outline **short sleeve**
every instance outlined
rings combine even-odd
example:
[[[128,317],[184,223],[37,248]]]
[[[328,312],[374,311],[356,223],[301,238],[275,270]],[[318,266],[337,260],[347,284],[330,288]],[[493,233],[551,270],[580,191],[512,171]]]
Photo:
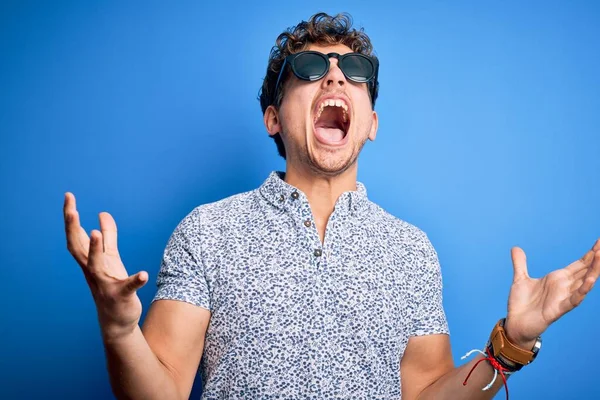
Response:
[[[413,307],[412,321],[408,336],[420,336],[434,334],[449,334],[449,329],[445,312],[443,307],[442,282],[442,278],[440,265],[437,254],[433,246],[425,234],[423,233],[416,247],[414,270],[412,274],[412,297],[414,302]]]
[[[158,289],[152,302],[164,299],[184,301],[210,310],[210,299],[209,286],[206,279],[202,256],[200,216],[199,209],[195,209],[182,220],[173,232],[165,248],[156,282]]]

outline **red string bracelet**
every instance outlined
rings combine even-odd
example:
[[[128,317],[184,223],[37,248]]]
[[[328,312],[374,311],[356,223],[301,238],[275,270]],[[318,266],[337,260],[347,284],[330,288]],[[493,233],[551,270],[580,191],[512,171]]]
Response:
[[[494,370],[494,377],[490,383],[485,387],[481,390],[487,390],[491,388],[496,379],[499,371],[502,378],[504,385],[506,393],[506,399],[508,400],[509,396],[507,383],[506,376],[511,374],[513,372],[503,367],[495,357],[490,352],[489,348],[487,348],[485,353],[479,350],[473,350],[468,353],[461,358],[463,359],[467,357],[474,352],[478,352],[488,357],[479,360],[472,368],[463,383],[463,386],[466,386],[468,380],[472,373],[479,364],[483,361],[488,361]]]

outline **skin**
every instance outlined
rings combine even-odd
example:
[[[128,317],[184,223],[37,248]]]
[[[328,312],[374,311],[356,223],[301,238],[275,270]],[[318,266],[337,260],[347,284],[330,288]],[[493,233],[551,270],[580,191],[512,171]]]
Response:
[[[89,236],[81,226],[75,196],[71,193],[65,193],[64,216],[68,250],[79,265],[87,282],[96,305],[113,393],[120,399],[188,399],[203,350],[205,333],[210,319],[210,311],[183,302],[164,300],[155,302],[150,306],[142,329],[139,325],[142,305],[136,291],[148,282],[148,274],[144,271],[129,276],[118,252],[116,223],[110,214],[105,212],[99,214],[100,231],[92,230]]]
[[[210,311],[183,302],[163,300],[152,303],[142,327],[139,326],[142,306],[136,291],[148,282],[148,274],[143,271],[129,275],[119,256],[117,241],[117,226],[111,214],[99,213],[100,230],[91,230],[90,235],[81,227],[74,194],[66,193],[64,208],[67,248],[80,266],[96,304],[113,392],[118,399],[188,399],[203,351],[204,340],[210,317]],[[356,190],[357,158],[366,141],[376,139],[378,117],[371,107],[366,85],[348,81],[338,68],[336,59],[331,59],[331,68],[327,76],[316,82],[300,81],[292,75],[285,84],[285,95],[279,110],[271,106],[265,111],[264,122],[269,135],[281,132],[288,156],[286,163],[286,181],[300,189],[307,195],[322,242],[326,226],[336,200],[344,191]],[[506,330],[509,339],[516,345],[527,348],[554,322],[580,304],[592,288],[600,273],[600,239],[589,252],[566,267],[538,279],[528,277],[525,253],[519,248],[511,249],[514,277],[509,296]],[[481,356],[459,367],[454,366],[449,338],[446,334],[410,337],[400,365],[403,399],[491,399],[501,387],[500,378],[486,393],[481,390],[493,377],[493,369],[484,362],[475,370],[466,386],[462,384],[468,372]],[[346,145],[337,147],[324,145],[315,138],[313,127],[313,110],[315,102],[324,95],[332,93],[343,94],[352,103],[351,124]],[[311,45],[310,49],[325,53],[334,52],[343,54],[351,50],[344,45],[322,46]]]
[[[314,82],[308,82],[297,79],[292,73],[285,83],[285,94],[279,110],[272,106],[268,107],[264,115],[265,128],[270,135],[280,133],[286,149],[286,174],[285,181],[305,192],[311,207],[319,234],[322,242],[327,222],[333,210],[336,201],[343,192],[356,190],[357,159],[362,148],[367,140],[375,141],[378,124],[378,115],[372,109],[366,83],[358,83],[347,80],[342,72],[337,66],[337,59],[330,58],[331,65],[329,73],[321,80]],[[314,106],[324,95],[338,94],[345,96],[352,103],[351,122],[348,134],[348,143],[342,147],[333,147],[322,144],[314,136]],[[345,54],[352,50],[344,45],[321,46],[312,44],[307,49],[321,52],[325,54],[333,52]]]

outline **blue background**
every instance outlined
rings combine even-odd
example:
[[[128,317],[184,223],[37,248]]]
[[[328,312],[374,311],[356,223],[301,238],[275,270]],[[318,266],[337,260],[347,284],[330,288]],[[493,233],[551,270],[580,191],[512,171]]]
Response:
[[[510,248],[519,244],[528,254],[530,274],[537,278],[582,256],[600,235],[600,156],[600,7],[597,2],[443,2],[261,1],[259,5],[230,2],[4,2],[0,7],[0,158],[2,195],[0,199],[1,309],[0,398],[110,399],[111,395],[94,304],[80,270],[66,250],[62,216],[63,193],[71,190],[77,197],[83,224],[89,230],[98,227],[97,212],[111,211],[120,227],[120,250],[130,274],[145,268],[150,274],[150,283],[139,292],[146,308],[155,292],[154,283],[165,244],[176,224],[195,206],[258,187],[272,170],[285,168],[264,128],[257,98],[271,47],[279,32],[321,10],[332,13],[348,10],[371,37],[380,61],[379,135],[361,154],[359,177],[367,186],[370,198],[397,216],[426,230],[437,250],[443,267],[445,301],[455,360],[472,348],[482,348],[494,323],[504,314],[512,275]],[[591,399],[600,396],[597,374],[600,293],[595,290],[579,308],[556,323],[544,334],[544,346],[537,361],[509,380],[512,399]],[[198,383],[191,397],[200,398]]]

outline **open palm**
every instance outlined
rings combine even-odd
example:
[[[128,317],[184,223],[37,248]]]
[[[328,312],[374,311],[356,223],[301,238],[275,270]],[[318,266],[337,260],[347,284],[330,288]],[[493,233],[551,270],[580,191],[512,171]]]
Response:
[[[129,276],[121,260],[117,245],[117,226],[111,215],[104,212],[99,214],[100,231],[92,230],[89,237],[84,228],[80,226],[79,214],[76,208],[76,202],[73,194],[67,193],[65,197],[64,210],[65,226],[68,249],[81,268],[96,304],[99,319],[103,332],[113,335],[128,331],[138,324],[142,310],[142,305],[136,291],[146,283],[148,279],[147,273],[143,271],[131,276]]]
[[[516,247],[512,249],[512,257],[514,272],[514,277],[509,296],[506,329],[512,340],[523,345],[528,345],[546,330],[548,326],[579,305],[591,290],[600,273],[600,240],[598,240],[593,247],[585,256],[566,267],[552,272],[542,278],[536,279],[530,278],[527,271],[526,256],[522,249]]]

